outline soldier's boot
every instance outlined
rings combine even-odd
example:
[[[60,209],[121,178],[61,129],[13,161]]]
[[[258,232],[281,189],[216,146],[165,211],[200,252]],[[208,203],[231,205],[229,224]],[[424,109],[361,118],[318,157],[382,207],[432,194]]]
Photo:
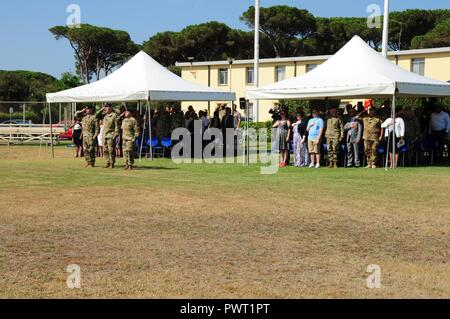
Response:
[[[109,164],[105,164],[107,165],[103,168],[110,168],[112,166]]]
[[[338,168],[338,163],[336,162],[334,162],[333,168],[336,169]]]
[[[128,168],[128,170],[133,170],[134,169],[132,165],[131,164]]]
[[[124,170],[128,170],[130,166],[126,164],[124,168]]]
[[[112,169],[116,168],[115,167],[115,164],[111,164],[110,167]]]
[[[333,168],[334,166],[334,162],[332,161],[330,161],[330,163],[328,167],[326,168]]]

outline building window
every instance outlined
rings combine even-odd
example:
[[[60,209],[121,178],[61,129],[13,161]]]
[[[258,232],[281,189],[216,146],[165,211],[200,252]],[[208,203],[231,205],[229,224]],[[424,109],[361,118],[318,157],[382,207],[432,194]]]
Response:
[[[424,76],[425,72],[425,60],[426,59],[422,58],[411,59],[411,72]]]
[[[316,64],[307,64],[306,69],[306,73],[310,72],[315,69],[318,65]]]
[[[276,66],[275,69],[275,82],[277,82],[285,80],[286,71],[286,67],[284,66]]]
[[[254,78],[254,68],[252,67],[248,67],[246,70],[246,81],[247,85],[253,85],[255,83]]]
[[[228,85],[228,69],[219,69],[219,85]]]

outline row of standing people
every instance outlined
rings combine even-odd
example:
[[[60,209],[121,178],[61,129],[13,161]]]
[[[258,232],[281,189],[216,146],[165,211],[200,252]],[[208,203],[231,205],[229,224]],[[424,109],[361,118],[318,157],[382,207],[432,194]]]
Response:
[[[376,168],[378,161],[378,149],[381,142],[386,142],[392,168],[398,165],[398,151],[394,157],[393,140],[399,149],[405,144],[405,136],[410,142],[415,142],[420,135],[421,130],[419,121],[410,110],[400,110],[394,122],[390,115],[390,107],[386,104],[380,108],[376,108],[370,102],[366,109],[362,111],[350,105],[346,108],[346,115],[340,114],[336,108],[331,108],[326,116],[315,109],[308,118],[300,107],[293,118],[288,116],[287,110],[281,110],[280,118],[275,121],[274,126],[277,130],[277,141],[280,153],[280,167],[288,165],[290,156],[289,151],[289,144],[292,137],[294,146],[294,166],[303,167],[314,167],[319,168],[322,155],[322,140],[326,138],[326,148],[330,164],[329,167],[338,167],[340,148],[342,144],[346,144],[347,152],[346,166],[351,167],[361,167],[360,147],[364,140],[364,152],[367,159],[367,168]],[[441,150],[444,138],[450,129],[450,117],[438,106],[429,121],[428,135],[435,139],[437,147]]]
[[[108,104],[95,114],[95,106],[89,106],[75,114],[74,135],[74,143],[77,147],[77,157],[82,152],[86,160],[86,167],[94,167],[98,155],[103,155],[107,163],[106,168],[115,168],[116,157],[121,155],[119,150],[123,150],[126,165],[125,169],[133,169],[135,153],[135,142],[140,136],[141,132],[145,133],[146,127],[143,127],[146,120],[140,118],[138,113],[135,114],[122,106],[119,113],[114,112],[112,104]],[[234,104],[233,111],[224,105],[220,105],[216,110],[213,117],[209,118],[206,110],[202,110],[197,113],[191,105],[184,114],[178,106],[167,107],[156,112],[151,111],[152,135],[159,138],[170,137],[173,131],[178,128],[185,128],[194,133],[194,124],[196,120],[200,120],[204,131],[209,128],[218,128],[224,131],[228,128],[240,128],[241,122],[241,115]],[[103,152],[97,153],[97,149]]]
[[[189,106],[185,113],[182,112],[179,107],[167,107],[156,112],[152,117],[153,135],[158,137],[159,139],[163,138],[170,137],[173,131],[178,128],[187,128],[192,134],[194,131],[194,125],[195,121],[201,121],[203,130],[204,131],[209,128],[217,128],[225,131],[228,128],[240,128],[241,124],[241,115],[235,104],[232,109],[221,104],[214,112],[212,118],[208,117],[208,110],[201,110],[197,113],[193,106]]]
[[[97,154],[96,151],[97,144],[103,145],[104,156],[106,161],[106,168],[115,168],[116,160],[116,147],[117,143],[121,143],[125,160],[125,169],[132,170],[134,165],[134,147],[136,139],[140,137],[140,126],[134,115],[131,111],[125,109],[121,109],[121,113],[117,114],[113,109],[112,104],[108,104],[95,114],[95,106],[88,107],[76,113],[75,117],[81,121],[82,133],[81,137],[83,149],[87,167],[91,168],[95,166]],[[103,123],[102,132],[100,132],[100,120]],[[102,142],[98,143],[99,139]]]

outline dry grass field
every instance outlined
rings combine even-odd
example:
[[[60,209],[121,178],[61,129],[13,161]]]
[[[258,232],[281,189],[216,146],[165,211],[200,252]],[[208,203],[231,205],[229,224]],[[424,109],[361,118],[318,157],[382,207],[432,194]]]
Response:
[[[43,149],[40,158],[38,147],[5,147],[0,147],[0,298],[321,298],[450,298],[450,168],[409,168],[387,173],[383,170],[327,169],[316,170],[287,168],[272,176],[259,175],[259,166],[246,168],[241,165],[176,165],[167,160],[143,161],[138,170],[132,172],[99,168],[85,170],[83,161],[72,158],[70,148],[58,147],[56,160],[49,160],[48,149]],[[366,284],[366,267],[371,264],[380,265],[382,272],[382,289],[367,289]],[[70,264],[81,265],[82,289],[67,289],[65,268]]]

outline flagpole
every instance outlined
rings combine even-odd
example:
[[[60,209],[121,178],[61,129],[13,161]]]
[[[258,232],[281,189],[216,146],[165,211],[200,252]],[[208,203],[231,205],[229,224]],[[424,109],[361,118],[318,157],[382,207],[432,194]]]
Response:
[[[259,32],[260,26],[260,0],[255,0],[255,23],[254,58],[254,84],[255,88],[259,88],[259,67],[260,47],[260,30]],[[259,100],[255,100],[255,103],[253,111],[253,120],[258,123],[259,119]]]
[[[385,0],[384,3],[384,15],[383,30],[382,49],[382,55],[387,58],[388,54],[388,49],[389,29],[389,17],[390,7],[389,0]]]

